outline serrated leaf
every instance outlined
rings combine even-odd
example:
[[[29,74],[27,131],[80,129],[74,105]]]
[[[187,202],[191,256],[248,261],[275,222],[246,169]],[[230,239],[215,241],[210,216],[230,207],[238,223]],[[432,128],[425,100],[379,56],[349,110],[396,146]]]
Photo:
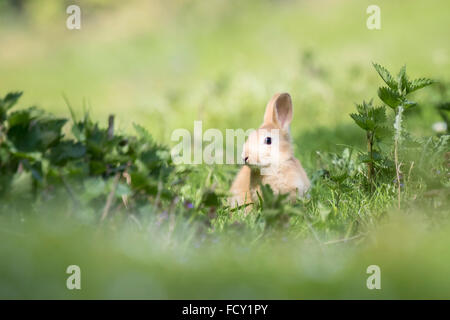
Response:
[[[371,157],[370,154],[361,154],[359,157],[359,161],[363,162],[364,163],[376,163],[376,162],[381,160],[382,158],[381,154],[373,150],[372,155]]]
[[[385,109],[383,106],[379,107],[372,107],[372,100],[369,102],[363,101],[363,104],[355,104],[359,114],[349,114],[358,126],[367,131],[370,130],[374,130],[378,125],[386,121]]]
[[[15,92],[13,93],[9,93],[2,99],[0,99],[0,122],[4,122],[7,118],[7,111],[13,107],[21,96],[23,92]]]
[[[365,118],[362,116],[358,114],[350,114],[350,116],[355,122],[358,126],[364,130],[370,130],[369,126]]]
[[[404,65],[400,70],[397,77],[397,85],[400,92],[405,93],[406,93],[408,84],[408,81],[406,73],[406,65]]]
[[[29,125],[30,121],[36,118],[44,116],[44,112],[34,107],[33,107],[21,110],[10,113],[10,114],[8,118],[8,123],[9,127],[13,127],[17,125]]]
[[[149,132],[143,127],[140,125],[133,123],[133,126],[135,130],[138,135],[139,138],[142,138],[148,141],[149,142],[153,143],[153,138]]]
[[[366,114],[366,109],[364,104],[355,104],[356,106],[356,110],[357,108],[358,113],[362,114]]]
[[[80,143],[76,143],[73,141],[63,141],[51,149],[49,157],[51,163],[58,165],[61,165],[67,162],[67,161],[82,158],[86,152],[86,148]]]
[[[361,154],[358,158],[359,161],[363,163],[370,163],[375,162],[371,159],[370,155],[366,154]]]
[[[407,92],[408,93],[410,93],[420,89],[429,85],[433,84],[435,82],[431,79],[425,78],[418,78],[420,79],[416,79],[408,83]]]
[[[386,120],[386,116],[385,107],[381,106],[379,107],[375,107],[370,109],[369,111],[369,115],[377,125],[381,125],[380,124],[385,122]]]
[[[375,137],[379,140],[384,139],[384,138],[392,136],[392,131],[391,127],[381,126],[380,126],[376,128],[375,133]]]
[[[392,89],[395,90],[397,89],[397,83],[387,69],[380,65],[376,63],[373,63],[373,65],[376,70],[385,83]]]
[[[22,96],[23,92],[10,92],[2,99],[0,99],[0,109],[2,109],[6,111],[13,107],[17,102],[20,97]]]
[[[63,136],[61,132],[62,128],[66,123],[68,119],[43,119],[38,122],[40,133],[40,146],[42,149],[44,151],[60,138]]]
[[[396,109],[402,102],[401,98],[400,98],[396,92],[391,89],[387,87],[380,87],[378,90],[378,95],[381,100],[387,105],[394,109]]]
[[[17,150],[25,152],[31,152],[38,151],[45,152],[46,149],[58,141],[62,136],[61,130],[67,120],[66,119],[48,118],[36,118],[30,109],[29,110],[25,110],[15,113],[8,120],[10,127],[7,132],[7,136],[17,149]]]

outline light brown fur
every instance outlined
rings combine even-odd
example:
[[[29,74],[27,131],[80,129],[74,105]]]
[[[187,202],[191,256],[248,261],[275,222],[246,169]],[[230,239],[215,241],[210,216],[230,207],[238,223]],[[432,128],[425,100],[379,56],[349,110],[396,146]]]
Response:
[[[267,105],[264,117],[264,121],[260,128],[250,135],[244,146],[243,159],[247,159],[246,164],[241,169],[237,175],[231,187],[230,191],[232,195],[229,199],[229,203],[233,208],[237,205],[256,203],[258,200],[257,193],[260,189],[260,185],[268,184],[275,193],[288,193],[290,199],[294,200],[299,196],[305,195],[310,186],[310,182],[299,160],[294,156],[290,134],[290,124],[293,114],[293,109],[290,95],[286,93],[282,93],[274,95]],[[277,146],[277,161],[274,160],[274,155],[270,147],[263,142],[266,137],[271,135],[269,130],[278,130],[279,134],[279,138]],[[262,175],[262,169],[266,170]]]

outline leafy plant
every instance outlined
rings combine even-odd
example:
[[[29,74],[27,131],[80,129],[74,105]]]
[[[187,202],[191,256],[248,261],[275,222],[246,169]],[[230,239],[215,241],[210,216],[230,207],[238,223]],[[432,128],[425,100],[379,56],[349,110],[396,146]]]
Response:
[[[140,213],[144,207],[150,203],[157,207],[169,206],[171,208],[178,203],[179,188],[189,171],[181,171],[175,172],[168,148],[155,142],[149,132],[139,125],[134,125],[136,135],[118,134],[114,132],[114,118],[110,115],[107,127],[102,127],[91,119],[87,112],[79,121],[69,105],[72,116],[70,131],[73,135],[67,138],[61,129],[69,123],[68,119],[54,117],[35,107],[10,112],[22,93],[10,93],[0,100],[0,198],[9,191],[14,178],[24,172],[30,173],[33,192],[36,199],[41,197],[54,198],[60,189],[64,190],[77,208],[81,205],[102,213],[101,220],[105,219],[111,211],[118,207],[114,205],[117,199],[122,207]],[[200,207],[208,211],[219,204],[220,196],[212,187],[204,190]]]
[[[269,185],[261,185],[260,192],[257,193],[259,201],[259,206],[261,211],[260,216],[265,222],[266,226],[266,229],[270,229],[274,228],[285,227],[288,225],[289,221],[292,211],[287,204],[288,194],[275,194]]]
[[[370,187],[372,190],[372,184],[375,177],[375,164],[382,159],[381,152],[375,143],[385,137],[389,134],[389,130],[386,124],[386,120],[387,120],[384,106],[377,107],[373,106],[373,100],[367,102],[365,101],[361,104],[356,104],[357,113],[350,114],[351,117],[360,128],[366,131],[367,147],[367,154],[360,159],[367,164],[367,175]]]
[[[380,87],[378,90],[378,97],[388,106],[394,111],[395,115],[394,128],[395,132],[394,137],[394,158],[397,178],[398,202],[398,206],[400,209],[401,193],[401,167],[402,163],[399,159],[399,150],[402,138],[402,123],[404,110],[406,110],[417,105],[416,102],[408,100],[407,96],[411,93],[432,84],[433,80],[425,78],[421,78],[410,81],[406,73],[406,66],[401,67],[396,79],[392,76],[388,70],[379,64],[373,63],[375,69],[383,80],[387,85],[387,87]]]

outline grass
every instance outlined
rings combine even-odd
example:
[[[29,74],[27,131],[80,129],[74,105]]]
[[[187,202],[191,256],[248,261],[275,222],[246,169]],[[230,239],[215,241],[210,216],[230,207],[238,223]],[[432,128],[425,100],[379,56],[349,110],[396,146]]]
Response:
[[[209,166],[179,167],[177,172],[190,171],[185,184],[178,189],[178,199],[170,209],[164,210],[151,201],[136,211],[123,209],[119,195],[107,219],[100,223],[101,208],[87,205],[77,209],[66,195],[33,202],[27,189],[29,176],[22,174],[15,181],[10,197],[0,204],[0,298],[37,298],[240,299],[302,299],[321,298],[340,299],[449,298],[450,284],[447,276],[449,260],[449,227],[448,176],[426,181],[414,167],[411,181],[404,187],[402,209],[397,209],[394,176],[384,176],[373,193],[367,192],[364,175],[366,167],[357,161],[357,153],[366,149],[364,132],[352,123],[349,113],[354,112],[354,103],[374,97],[377,104],[376,89],[381,83],[370,63],[375,60],[394,70],[406,63],[412,77],[424,76],[448,82],[448,4],[444,1],[409,1],[407,6],[381,0],[382,31],[369,31],[365,27],[367,1],[261,2],[193,2],[187,5],[158,2],[131,1],[126,6],[116,3],[87,12],[81,32],[70,32],[64,28],[64,16],[55,11],[50,19],[37,9],[19,17],[1,20],[0,41],[6,50],[0,50],[1,95],[12,90],[25,90],[20,106],[36,104],[58,115],[69,114],[62,95],[66,95],[79,116],[86,107],[105,127],[108,113],[116,114],[119,132],[132,132],[132,122],[142,124],[159,141],[170,145],[170,133],[177,128],[193,129],[193,120],[203,120],[203,128],[255,128],[261,123],[265,104],[273,93],[281,90],[291,92],[294,104],[292,131],[296,153],[314,183],[310,198],[290,206],[283,204],[257,211],[247,217],[240,211],[232,212],[223,204],[212,210],[203,204],[205,190],[213,189],[219,194],[225,194],[238,168],[230,166]],[[434,136],[430,126],[440,118],[433,106],[449,95],[432,88],[413,97],[422,106],[406,114],[405,129],[418,137]],[[80,265],[82,273],[82,291],[67,291],[65,270],[70,263]],[[382,290],[367,290],[366,283],[368,265],[381,266]],[[325,178],[324,169],[332,176],[344,171],[350,176],[343,183]],[[186,209],[185,200],[193,201],[193,209]],[[431,163],[431,155],[425,151],[423,156]]]
[[[91,226],[73,224],[56,218],[52,224],[43,223],[41,219],[27,219],[20,225],[0,233],[1,242],[0,255],[5,258],[1,264],[2,284],[0,294],[1,298],[47,298],[67,299],[92,298],[111,299],[124,298],[147,299],[283,299],[383,299],[449,298],[450,281],[446,278],[449,253],[448,242],[449,223],[431,232],[423,222],[423,215],[419,213],[409,217],[393,214],[389,222],[377,227],[365,241],[358,239],[341,242],[319,244],[313,240],[306,241],[287,238],[280,241],[249,241],[215,237],[217,241],[189,241],[189,236],[176,228],[171,237],[165,227],[155,233],[137,230],[131,222],[121,225],[120,230],[96,230]],[[67,275],[64,270],[71,264],[79,265],[82,272],[81,291],[68,291],[65,286]],[[373,263],[381,267],[381,290],[368,290],[366,286],[366,268]]]

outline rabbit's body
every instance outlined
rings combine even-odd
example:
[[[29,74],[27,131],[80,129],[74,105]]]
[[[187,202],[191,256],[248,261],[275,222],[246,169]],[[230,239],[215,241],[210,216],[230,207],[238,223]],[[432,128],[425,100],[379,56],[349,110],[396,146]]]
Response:
[[[294,200],[299,196],[304,195],[310,186],[309,180],[299,160],[294,157],[290,134],[289,125],[292,118],[292,104],[290,96],[286,94],[276,94],[269,102],[267,106],[263,125],[257,130],[250,135],[244,146],[243,157],[246,164],[241,169],[234,181],[231,187],[231,192],[232,196],[229,200],[231,206],[255,203],[259,200],[257,193],[262,185],[268,184],[275,193],[289,194],[289,199]]]
[[[298,196],[302,196],[309,189],[310,183],[305,171],[298,160],[294,157],[287,161],[275,170],[274,175],[262,175],[257,168],[253,170],[248,166],[245,165],[240,171],[233,182],[231,189],[232,196],[229,201],[232,206],[258,202],[258,198],[257,193],[262,185],[268,184],[275,193],[289,194],[291,200],[295,200]]]

